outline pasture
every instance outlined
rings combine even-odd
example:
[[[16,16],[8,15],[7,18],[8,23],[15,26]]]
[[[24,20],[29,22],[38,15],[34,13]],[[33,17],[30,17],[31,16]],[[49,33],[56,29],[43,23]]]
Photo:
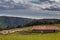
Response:
[[[14,33],[6,35],[0,35],[0,40],[60,40],[60,32],[56,32],[58,33],[48,33],[44,34],[40,33],[33,33],[26,35],[18,33]],[[60,24],[59,27],[60,29]]]

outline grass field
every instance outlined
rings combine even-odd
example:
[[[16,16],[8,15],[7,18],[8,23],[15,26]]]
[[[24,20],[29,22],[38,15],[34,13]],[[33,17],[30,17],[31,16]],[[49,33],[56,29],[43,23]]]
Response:
[[[10,34],[6,35],[0,35],[0,40],[60,40],[60,32],[56,33],[49,33],[45,34],[37,33],[33,33],[26,35],[21,34],[17,33]],[[60,27],[60,26],[59,25],[59,27]]]

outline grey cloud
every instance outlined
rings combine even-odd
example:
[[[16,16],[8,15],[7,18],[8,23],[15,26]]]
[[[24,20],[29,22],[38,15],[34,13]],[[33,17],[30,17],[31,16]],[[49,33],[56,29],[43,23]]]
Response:
[[[32,18],[38,19],[41,18],[39,19],[48,18],[60,18],[60,13],[59,15],[60,12],[55,12],[57,11],[54,12],[50,11],[52,12],[48,11],[50,12],[46,11],[35,11],[28,9],[24,10],[13,10],[15,11],[11,10],[10,12],[4,11],[6,12],[0,12],[0,15],[3,16],[8,16],[19,17]]]
[[[43,10],[54,11],[60,11],[60,2],[58,2],[54,0],[40,0],[36,1],[32,1],[30,2],[34,4],[41,5],[39,7]],[[45,5],[46,5],[46,6],[45,7]]]
[[[16,16],[16,17],[30,17],[30,18],[36,18],[37,19],[37,18],[60,18],[60,6],[59,6],[60,5],[59,2],[56,2],[56,1],[50,1],[50,0],[47,1],[47,0],[45,1],[45,0],[34,0],[34,1],[30,0],[27,2],[27,4],[25,4],[24,3],[23,4],[21,2],[16,3],[14,1],[10,0],[9,2],[7,2],[3,0],[2,2],[0,3],[0,9],[3,9],[3,11],[2,10],[0,10],[0,16]],[[12,9],[14,9],[13,11]],[[46,11],[47,9],[48,11]],[[51,3],[53,3],[51,4]],[[5,10],[4,10],[5,9]],[[7,10],[6,9],[7,9]],[[11,10],[10,10],[11,9]],[[23,9],[23,10],[22,10]]]
[[[27,4],[23,4],[20,2],[17,3],[12,0],[7,1],[5,0],[0,0],[0,10],[9,9],[24,9],[29,8],[29,5]]]

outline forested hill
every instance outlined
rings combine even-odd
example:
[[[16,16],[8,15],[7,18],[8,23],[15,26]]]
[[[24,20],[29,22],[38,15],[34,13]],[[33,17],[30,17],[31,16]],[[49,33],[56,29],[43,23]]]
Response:
[[[28,18],[16,17],[12,17],[4,16],[0,16],[0,29],[7,29],[14,28],[18,28],[28,26],[36,25],[49,24],[60,24],[60,19],[34,19]]]
[[[27,18],[15,17],[10,17],[4,16],[0,16],[0,29],[12,28],[21,27],[22,27],[27,24],[31,22],[32,20]]]
[[[60,19],[35,19],[35,20],[26,25],[26,26],[30,26],[39,25],[47,25],[56,24],[60,24]]]

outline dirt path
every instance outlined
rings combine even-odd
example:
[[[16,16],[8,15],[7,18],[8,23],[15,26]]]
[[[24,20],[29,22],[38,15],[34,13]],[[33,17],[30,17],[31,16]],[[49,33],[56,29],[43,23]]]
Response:
[[[30,27],[26,27],[24,28],[17,28],[8,30],[4,30],[0,31],[0,34],[7,34],[11,33],[18,32],[25,30],[30,30],[32,28]]]

